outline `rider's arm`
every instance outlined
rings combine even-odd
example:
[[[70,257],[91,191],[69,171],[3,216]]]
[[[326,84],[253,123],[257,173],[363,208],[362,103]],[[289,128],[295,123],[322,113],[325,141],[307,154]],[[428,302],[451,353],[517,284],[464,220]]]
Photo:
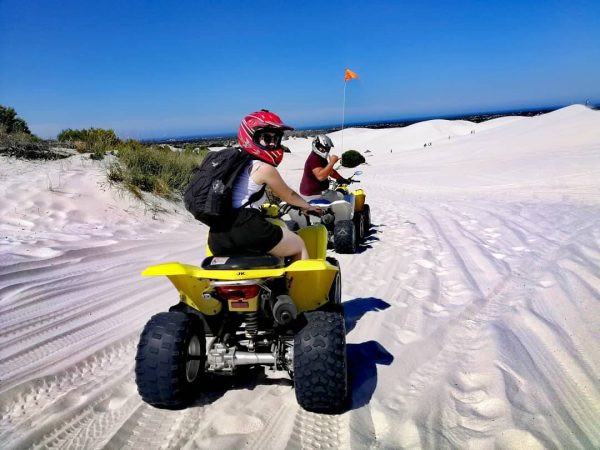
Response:
[[[336,180],[345,180],[345,178],[341,175],[334,169],[332,169],[330,176]]]
[[[323,181],[327,179],[330,174],[336,171],[332,168],[339,159],[338,155],[330,155],[328,164],[324,167],[319,167],[313,168],[312,172],[319,181]]]
[[[304,210],[311,208],[311,205],[285,183],[278,171],[275,167],[267,164],[262,164],[252,175],[253,181],[258,184],[267,184],[275,194],[282,200],[289,204],[300,208]]]

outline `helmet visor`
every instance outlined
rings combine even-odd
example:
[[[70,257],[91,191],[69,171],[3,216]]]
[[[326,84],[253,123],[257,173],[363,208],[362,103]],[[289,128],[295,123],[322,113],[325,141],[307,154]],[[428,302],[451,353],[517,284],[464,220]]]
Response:
[[[324,145],[320,143],[317,143],[316,145],[317,149],[325,153],[329,153],[332,147],[328,145]]]
[[[276,149],[280,147],[283,136],[283,131],[275,130],[261,130],[255,133],[254,139],[255,143],[262,148],[267,149]]]

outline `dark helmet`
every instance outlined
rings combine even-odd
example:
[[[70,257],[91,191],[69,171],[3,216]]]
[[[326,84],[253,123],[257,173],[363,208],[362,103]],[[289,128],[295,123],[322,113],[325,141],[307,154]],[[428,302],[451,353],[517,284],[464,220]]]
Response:
[[[280,118],[275,114],[264,109],[247,115],[242,121],[238,131],[238,142],[242,149],[256,158],[266,162],[276,167],[279,165],[283,157],[283,149],[281,145],[281,141],[285,130],[293,130],[293,128],[284,124]]]

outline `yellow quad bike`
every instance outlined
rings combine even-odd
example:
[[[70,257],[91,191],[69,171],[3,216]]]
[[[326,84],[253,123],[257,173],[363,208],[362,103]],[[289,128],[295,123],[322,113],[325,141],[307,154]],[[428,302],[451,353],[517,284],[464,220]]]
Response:
[[[324,193],[323,198],[313,199],[310,203],[321,208],[324,212],[319,221],[328,229],[329,244],[338,254],[351,254],[356,252],[359,244],[370,234],[371,221],[370,206],[365,203],[366,195],[363,189],[349,190],[348,185],[332,180],[329,189]],[[288,226],[292,228],[294,221],[299,229],[314,221],[309,221],[293,210],[288,213],[292,220],[288,222]],[[361,175],[363,171],[356,171],[348,180],[351,184],[359,181],[352,178],[356,175]]]
[[[345,328],[341,298],[341,275],[338,260],[326,256],[327,230],[319,224],[298,230],[307,247],[310,258],[288,264],[286,260],[271,255],[219,257],[208,253],[200,267],[174,262],[149,267],[142,272],[142,276],[166,276],[178,291],[179,303],[151,318],[142,331],[137,351],[135,372],[138,391],[144,401],[157,408],[174,409],[183,408],[193,400],[195,391],[210,380],[208,375],[234,375],[241,367],[260,366],[287,371],[293,380],[297,402],[306,410],[316,412],[339,412],[344,408],[348,394]],[[262,210],[281,226],[286,226],[280,218],[290,205],[265,204]]]

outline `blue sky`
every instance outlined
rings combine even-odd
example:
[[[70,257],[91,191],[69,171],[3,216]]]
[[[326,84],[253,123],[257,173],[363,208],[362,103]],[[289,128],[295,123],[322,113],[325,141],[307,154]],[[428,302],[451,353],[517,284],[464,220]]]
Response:
[[[402,1],[204,1],[0,0],[0,105],[13,107],[37,135],[51,138],[64,128],[104,127],[114,129],[120,137],[140,138],[235,132],[243,115],[265,107],[279,114],[283,120],[296,127],[339,124],[342,118],[343,72],[347,66],[361,77],[348,83],[346,93],[346,122],[409,118],[528,107],[551,106],[600,100],[600,1]]]

